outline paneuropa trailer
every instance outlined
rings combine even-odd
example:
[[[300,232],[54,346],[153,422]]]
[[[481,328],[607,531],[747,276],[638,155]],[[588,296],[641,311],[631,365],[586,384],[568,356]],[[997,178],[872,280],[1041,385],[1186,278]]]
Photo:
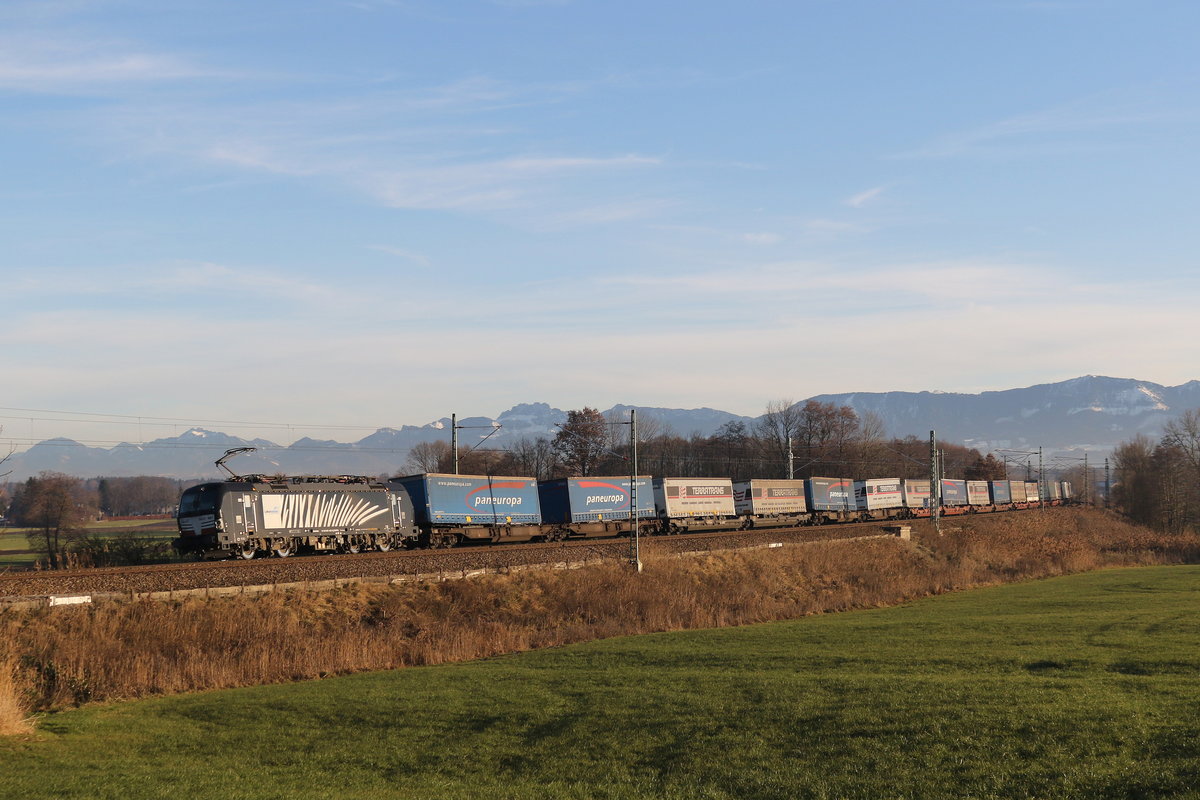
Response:
[[[626,477],[579,477],[547,480],[537,483],[543,521],[550,524],[563,524],[604,521],[629,520],[631,507],[631,478]],[[655,517],[655,503],[652,479],[648,476],[638,476],[635,484],[638,519],[648,519]]]
[[[854,491],[854,481],[850,478],[812,477],[805,481],[807,505],[811,511],[853,512],[855,508]]]
[[[965,480],[952,479],[943,479],[940,481],[941,491],[941,505],[947,507],[964,506],[968,504],[967,486]]]
[[[411,495],[418,524],[431,527],[464,525],[495,526],[541,523],[541,518],[536,481],[529,477],[518,477],[427,473],[395,479]]]

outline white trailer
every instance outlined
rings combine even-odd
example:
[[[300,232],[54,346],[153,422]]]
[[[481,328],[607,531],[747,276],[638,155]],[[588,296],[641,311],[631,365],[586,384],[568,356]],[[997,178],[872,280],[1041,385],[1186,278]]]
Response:
[[[655,478],[654,489],[657,513],[660,518],[669,519],[696,517],[736,517],[732,481],[727,478]]]
[[[807,511],[804,487],[804,481],[799,479],[794,480],[782,479],[776,480],[755,479],[733,483],[733,490],[735,510],[738,515],[764,516],[785,515],[803,513]]]
[[[972,506],[986,506],[991,504],[989,488],[987,481],[972,481],[968,480],[966,484],[968,500],[968,504]]]
[[[909,509],[924,509],[930,507],[930,484],[929,480],[904,479],[902,483],[903,505]]]
[[[880,479],[870,479],[854,482],[855,501],[857,510],[862,511],[870,511],[904,507],[904,498],[900,478],[882,478]]]

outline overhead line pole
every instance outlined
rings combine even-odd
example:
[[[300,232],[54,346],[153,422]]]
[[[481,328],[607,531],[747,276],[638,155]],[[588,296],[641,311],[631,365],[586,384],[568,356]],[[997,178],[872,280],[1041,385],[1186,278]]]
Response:
[[[637,435],[636,426],[636,409],[630,408],[631,472],[630,497],[631,505],[630,562],[639,574],[642,570],[642,563],[640,559],[639,526],[639,509],[637,497],[638,465]]]
[[[1045,477],[1043,466],[1043,448],[1039,445],[1038,454],[1039,463],[1038,478],[1038,484],[1039,504],[1040,510],[1045,511],[1045,498],[1046,494]]]
[[[936,531],[940,536],[940,472],[938,464],[938,451],[935,431],[931,430],[930,435],[930,471],[929,504],[931,517]]]

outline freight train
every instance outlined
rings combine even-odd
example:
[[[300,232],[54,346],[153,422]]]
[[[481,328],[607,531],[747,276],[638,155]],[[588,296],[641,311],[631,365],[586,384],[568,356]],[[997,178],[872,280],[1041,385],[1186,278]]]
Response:
[[[174,542],[178,551],[208,557],[290,556],[296,553],[383,551],[404,547],[448,547],[467,542],[520,542],[628,535],[635,520],[644,534],[759,529],[856,521],[907,519],[931,515],[929,480],[816,477],[801,480],[757,479],[736,482],[728,478],[575,477],[540,481],[527,477],[424,473],[383,482],[359,476],[289,477],[254,475],[198,485],[183,492],[177,512],[179,538]],[[1055,505],[1072,500],[1069,482],[941,480],[940,513],[953,514],[1020,509],[1042,504]]]

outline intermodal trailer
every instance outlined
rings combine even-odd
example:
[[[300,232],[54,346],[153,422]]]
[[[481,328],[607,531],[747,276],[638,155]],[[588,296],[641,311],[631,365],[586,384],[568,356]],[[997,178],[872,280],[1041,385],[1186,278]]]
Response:
[[[1006,480],[996,480],[988,482],[991,493],[991,500],[993,505],[1007,505],[1013,502],[1012,497],[1010,482]]]
[[[832,521],[850,520],[855,514],[854,483],[852,478],[821,477],[813,477],[805,480],[806,501],[809,508],[819,520]]]
[[[1025,503],[1028,499],[1026,492],[1026,486],[1024,481],[1016,480],[1009,480],[1011,503]]]
[[[1025,481],[1026,501],[1029,503],[1038,503],[1040,500],[1039,483],[1036,481]]]
[[[892,516],[886,512],[904,508],[901,480],[897,478],[880,478],[854,481],[855,508],[860,512],[868,512],[863,515],[873,518]]]
[[[968,480],[966,483],[968,502],[970,506],[987,506],[991,504],[988,482],[979,480]]]
[[[955,507],[968,505],[968,500],[967,489],[965,480],[952,479],[941,479],[940,483],[941,491],[941,504],[945,507]]]
[[[728,478],[665,478],[654,478],[654,492],[657,515],[665,532],[676,533],[694,529],[735,528],[739,526],[728,521],[736,518],[732,481]]]
[[[733,488],[731,478],[658,478],[653,481],[658,516],[671,519],[689,517],[736,516],[736,511],[733,499]]]
[[[735,511],[738,515],[764,516],[801,514],[807,512],[807,507],[804,488],[804,481],[800,479],[754,479],[746,481],[740,481],[733,484]]]
[[[651,476],[638,476],[634,485],[629,477],[600,476],[596,477],[575,477],[538,481],[538,491],[543,523],[565,525],[569,524],[629,520],[631,516],[632,488],[636,489],[637,515],[640,520],[655,517],[654,491]]]
[[[745,527],[778,527],[802,525],[811,521],[807,506],[803,479],[753,479],[746,481],[741,481],[733,483],[735,512],[746,521]]]
[[[1073,496],[1072,484],[1068,481],[1060,481],[1061,491],[1061,496],[1064,501],[1069,501],[1073,499],[1074,495]]]
[[[523,477],[427,473],[394,479],[390,483],[398,485],[408,492],[412,499],[417,523],[430,546],[448,546],[464,540],[487,541],[524,541],[544,535],[536,481],[530,477]]]
[[[902,482],[902,490],[904,506],[911,514],[927,515],[930,504],[930,484],[929,480],[905,479]]]

